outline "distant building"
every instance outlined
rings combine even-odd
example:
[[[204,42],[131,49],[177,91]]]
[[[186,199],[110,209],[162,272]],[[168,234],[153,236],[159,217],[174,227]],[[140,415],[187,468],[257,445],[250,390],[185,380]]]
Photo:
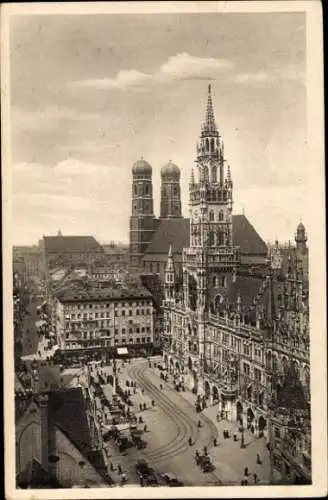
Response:
[[[13,263],[14,269],[18,269],[22,270],[22,263],[24,263],[24,278],[29,281],[30,281],[36,278],[40,280],[44,280],[44,266],[42,252],[38,246],[34,245],[35,246],[13,246]]]
[[[129,247],[126,245],[120,245],[110,244],[108,245],[102,245],[105,254],[104,261],[104,265],[108,267],[123,267],[129,265]]]
[[[295,245],[287,244],[281,248],[282,256],[282,272],[284,276],[288,275],[289,270],[292,261],[298,261],[298,265],[302,268],[302,272],[305,279],[308,280],[309,268],[309,250],[307,246],[307,236],[306,232],[305,227],[301,221],[297,227],[295,238]]]
[[[43,255],[46,273],[48,274],[50,270],[60,267],[67,267],[71,266],[76,267],[80,265],[94,265],[98,260],[100,263],[104,255],[104,251],[101,245],[91,236],[64,236],[59,232],[57,236],[44,236],[43,241]]]
[[[115,353],[118,347],[125,347],[130,351],[152,347],[154,340],[154,307],[151,293],[139,283],[125,284],[105,283],[104,286],[95,281],[80,279],[64,285],[54,292],[53,317],[53,325],[55,329],[59,347],[62,352],[74,354],[96,352],[106,355]]]

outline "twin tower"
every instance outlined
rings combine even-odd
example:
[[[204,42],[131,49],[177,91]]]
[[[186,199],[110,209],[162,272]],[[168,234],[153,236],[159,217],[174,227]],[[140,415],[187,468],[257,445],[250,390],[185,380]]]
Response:
[[[160,217],[158,220],[154,214],[152,175],[152,166],[142,158],[133,165],[132,172],[133,179],[132,186],[132,213],[130,219],[130,245],[131,265],[140,266],[141,260],[157,229],[162,219],[181,218],[181,200],[180,177],[180,169],[170,161],[167,165],[163,166],[161,170],[161,192]]]

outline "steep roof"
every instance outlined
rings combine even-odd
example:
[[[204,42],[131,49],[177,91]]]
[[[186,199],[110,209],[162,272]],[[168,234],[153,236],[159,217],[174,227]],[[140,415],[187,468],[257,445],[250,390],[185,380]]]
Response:
[[[237,276],[236,280],[229,289],[229,294],[228,299],[230,303],[235,303],[237,299],[238,295],[240,295],[242,308],[243,307],[249,308],[252,305],[253,299],[257,294],[260,288],[263,281],[257,277],[243,276]]]
[[[241,214],[232,216],[233,234],[233,241],[234,245],[240,246],[240,250],[242,254],[267,254],[267,247],[265,243],[256,231],[245,215]]]
[[[189,219],[181,218],[169,218],[167,219],[160,219],[158,228],[149,246],[147,247],[146,254],[154,254],[158,253],[167,255],[170,243],[172,243],[174,253],[182,254],[182,249],[189,246],[189,233],[190,223]]]
[[[190,220],[185,218],[159,219],[159,224],[154,236],[145,253],[145,260],[147,260],[147,255],[152,254],[167,254],[170,242],[172,244],[174,254],[181,254],[183,249],[189,247],[190,237],[189,231],[190,229]],[[240,247],[241,254],[245,255],[250,254],[263,255],[267,255],[267,247],[265,243],[248,220],[245,215],[233,215],[232,219],[233,233],[233,243]]]
[[[91,444],[90,433],[86,413],[85,403],[81,387],[64,389],[56,391],[50,392],[49,397],[49,415],[51,419],[79,450],[86,456],[92,447]]]
[[[46,254],[47,253],[103,253],[104,252],[102,247],[96,240],[93,236],[65,236],[60,235],[56,236],[44,236],[44,246]]]

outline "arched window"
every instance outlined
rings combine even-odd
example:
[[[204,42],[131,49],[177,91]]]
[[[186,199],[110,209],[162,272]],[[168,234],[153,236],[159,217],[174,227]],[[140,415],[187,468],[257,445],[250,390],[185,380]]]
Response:
[[[206,138],[206,151],[209,151],[209,140],[210,139]]]
[[[149,185],[145,185],[145,194],[148,195],[149,193]]]
[[[215,148],[215,144],[214,139],[213,137],[211,140],[211,151],[214,152]]]
[[[134,184],[134,193],[136,196],[137,192],[137,186],[138,185]]]
[[[214,221],[214,212],[211,210],[209,214],[209,219],[210,221]]]
[[[209,245],[211,246],[215,245],[215,235],[211,230],[209,233]]]
[[[224,245],[224,236],[222,231],[219,231],[218,234],[218,245],[220,246]]]
[[[226,278],[227,277],[223,276],[221,278],[221,287],[225,287],[226,285]]]
[[[223,221],[224,217],[224,215],[223,210],[220,210],[219,215],[219,221]]]
[[[215,288],[217,285],[217,277],[215,276],[213,276],[213,287]]]

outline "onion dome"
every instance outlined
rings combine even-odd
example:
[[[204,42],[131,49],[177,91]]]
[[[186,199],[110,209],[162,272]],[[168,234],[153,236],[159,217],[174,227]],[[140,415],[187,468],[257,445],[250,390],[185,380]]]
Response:
[[[135,162],[132,168],[133,175],[134,174],[139,174],[148,175],[148,176],[152,174],[152,168],[150,164],[141,157],[141,159]]]
[[[179,180],[180,178],[180,170],[178,166],[169,161],[169,163],[165,165],[161,168],[161,177],[167,179],[172,179]]]

